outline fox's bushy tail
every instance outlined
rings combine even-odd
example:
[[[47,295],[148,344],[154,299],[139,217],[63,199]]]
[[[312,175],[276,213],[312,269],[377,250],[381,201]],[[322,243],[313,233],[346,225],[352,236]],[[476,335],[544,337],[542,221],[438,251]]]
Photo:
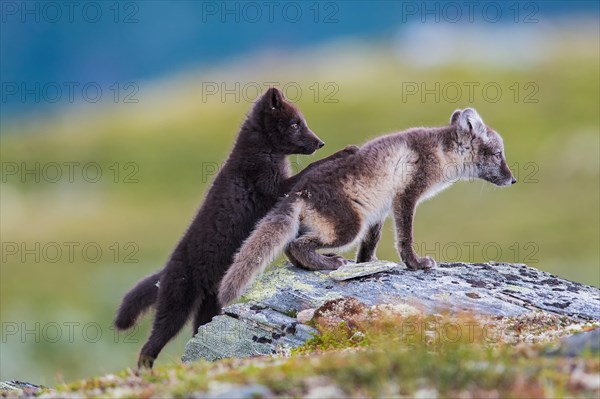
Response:
[[[162,270],[152,275],[146,277],[135,285],[124,297],[115,317],[114,326],[119,330],[126,330],[134,326],[139,316],[157,301],[158,291],[157,283],[160,279]]]
[[[296,202],[284,202],[269,213],[259,222],[251,235],[247,238],[234,258],[233,262],[221,282],[219,292],[219,302],[223,307],[238,298],[249,283],[270,263],[283,251],[286,245],[296,237],[299,229],[299,222],[300,204]]]

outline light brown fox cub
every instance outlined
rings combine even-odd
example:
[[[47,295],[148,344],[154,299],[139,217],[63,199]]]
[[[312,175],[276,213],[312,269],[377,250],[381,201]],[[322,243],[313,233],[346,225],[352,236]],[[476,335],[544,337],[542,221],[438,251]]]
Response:
[[[396,229],[396,247],[401,258],[410,269],[423,269],[435,267],[437,263],[430,257],[419,257],[413,250],[413,218],[417,203],[431,197],[459,179],[481,178],[501,187],[517,183],[506,163],[502,139],[498,133],[486,126],[475,110],[469,108],[453,112],[449,125],[433,128],[415,128],[377,138],[366,143],[356,153],[325,164],[306,174],[294,187],[291,194],[262,219],[240,249],[220,285],[219,300],[224,305],[236,299],[255,276],[284,250],[294,264],[312,270],[335,269],[347,262],[341,256],[321,254],[317,250],[347,248],[359,243],[356,262],[364,262],[373,260],[382,225],[392,210]]]

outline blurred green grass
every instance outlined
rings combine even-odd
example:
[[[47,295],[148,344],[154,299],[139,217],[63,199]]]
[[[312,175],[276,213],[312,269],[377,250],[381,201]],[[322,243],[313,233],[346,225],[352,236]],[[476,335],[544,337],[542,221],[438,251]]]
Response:
[[[64,256],[56,263],[9,257],[2,263],[1,310],[3,329],[1,379],[21,379],[50,384],[61,378],[70,379],[118,369],[134,364],[138,351],[147,336],[150,321],[147,317],[133,336],[115,336],[109,325],[120,298],[139,278],[161,267],[202,200],[210,179],[202,169],[224,161],[250,102],[221,101],[216,96],[203,103],[200,83],[208,78],[204,75],[174,76],[172,88],[164,81],[136,104],[122,104],[88,112],[67,112],[63,117],[14,125],[2,135],[1,157],[3,163],[46,164],[50,162],[96,162],[102,167],[103,177],[98,183],[86,183],[76,172],[74,184],[63,179],[58,183],[22,181],[13,176],[2,182],[2,242],[33,243],[95,242],[101,246],[104,254],[97,263],[86,262],[77,250],[73,263]],[[304,93],[298,103],[313,130],[328,144],[314,156],[295,156],[290,159],[302,167],[351,143],[359,143],[377,135],[414,126],[444,125],[455,108],[475,106],[487,123],[503,134],[509,164],[515,165],[520,184],[502,190],[480,181],[460,183],[419,207],[414,226],[418,252],[431,254],[440,261],[476,261],[497,260],[526,263],[574,281],[600,286],[599,263],[599,82],[597,53],[588,55],[564,50],[536,66],[509,70],[476,65],[417,68],[404,64],[382,49],[370,53],[359,70],[332,61],[325,68],[295,63],[265,72],[257,68],[251,81],[298,82]],[[414,95],[403,101],[402,82],[446,83],[467,81],[499,83],[504,96],[494,104],[477,95],[471,104],[464,96],[458,103],[425,101]],[[508,88],[515,83],[533,82],[539,87],[538,103],[515,102]],[[338,103],[316,101],[308,86],[336,82]],[[158,363],[176,361],[192,331],[188,327],[162,354]],[[389,221],[377,253],[380,259],[398,260]],[[136,183],[122,183],[128,161],[137,164]],[[48,342],[51,322],[62,326],[62,338],[55,343]],[[126,243],[135,243],[137,263],[125,263]],[[233,72],[209,75],[216,81],[236,81],[237,75]],[[83,336],[85,323],[98,323],[102,334],[96,343],[93,327]],[[68,341],[66,322],[78,322],[72,343]],[[115,184],[111,164],[120,164],[120,182]],[[116,263],[109,248],[117,242],[121,251]],[[25,329],[34,329],[39,322],[38,334],[21,335]],[[6,335],[5,326],[18,327],[16,335]]]

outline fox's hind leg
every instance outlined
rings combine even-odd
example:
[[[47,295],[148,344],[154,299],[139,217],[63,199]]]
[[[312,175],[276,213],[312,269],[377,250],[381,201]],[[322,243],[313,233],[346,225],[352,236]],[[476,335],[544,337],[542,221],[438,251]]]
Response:
[[[289,248],[285,249],[285,254],[288,259],[293,266],[300,268],[309,268],[307,267],[306,267],[297,259]],[[327,258],[339,258],[338,261],[343,262],[340,264],[344,264],[345,259],[342,257],[336,254],[332,253],[326,253],[321,255]]]
[[[321,237],[318,232],[311,232],[301,236],[289,244],[286,252],[299,263],[301,267],[311,270],[329,270],[336,269],[350,262],[341,256],[330,254],[321,254],[316,251],[323,249],[328,249],[342,247],[353,242],[357,235],[360,227],[358,224],[345,224],[343,228],[333,229],[333,237]]]
[[[321,242],[318,236],[312,234],[308,234],[300,237],[289,244],[286,253],[294,265],[300,267],[310,270],[333,270],[338,268],[346,263],[345,259],[339,256],[326,256],[315,251],[328,247]]]
[[[285,249],[285,254],[288,259],[293,266],[300,268],[304,268],[303,264],[296,258],[292,252],[289,247]]]
[[[138,361],[138,367],[143,367],[152,368],[155,359],[166,344],[180,331],[187,321],[189,317],[195,301],[193,288],[194,284],[185,274],[176,272],[174,266],[170,271],[168,267],[161,277],[159,293],[157,300],[156,313],[150,337],[142,349]]]
[[[214,316],[218,315],[221,311],[217,298],[216,294],[209,294],[201,303],[197,309],[194,319],[193,330],[193,335],[196,335],[200,326],[205,324],[211,321]]]

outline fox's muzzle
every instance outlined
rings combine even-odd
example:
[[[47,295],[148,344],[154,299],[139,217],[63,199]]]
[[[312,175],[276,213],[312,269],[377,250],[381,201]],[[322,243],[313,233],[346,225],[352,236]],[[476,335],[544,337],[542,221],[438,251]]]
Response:
[[[307,154],[311,154],[325,145],[325,142],[320,139],[312,130],[308,129],[307,129],[305,133],[306,141],[305,139],[306,144],[303,146],[306,148]]]

